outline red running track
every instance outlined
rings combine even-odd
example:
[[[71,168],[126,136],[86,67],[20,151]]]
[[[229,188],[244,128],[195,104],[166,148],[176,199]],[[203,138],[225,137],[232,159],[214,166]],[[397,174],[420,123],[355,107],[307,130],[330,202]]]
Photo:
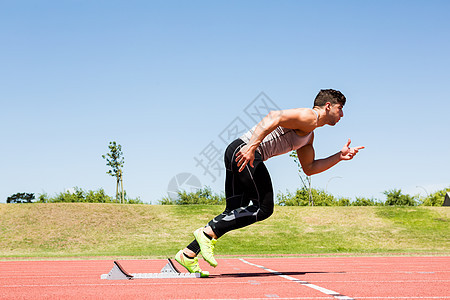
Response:
[[[300,257],[284,258],[250,258],[242,259],[232,258],[218,259],[220,265],[214,269],[201,262],[202,268],[211,272],[211,278],[165,279],[102,280],[99,275],[108,273],[114,263],[110,260],[60,261],[0,261],[0,299],[194,299],[265,299],[269,298],[290,299],[450,299],[450,257]],[[128,273],[149,273],[158,272],[165,264],[166,260],[121,260],[121,264]]]

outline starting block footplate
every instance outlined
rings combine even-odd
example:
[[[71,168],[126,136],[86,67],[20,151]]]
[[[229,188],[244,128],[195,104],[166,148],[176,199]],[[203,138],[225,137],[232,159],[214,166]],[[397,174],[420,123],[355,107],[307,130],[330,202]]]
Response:
[[[112,270],[107,274],[102,274],[100,279],[115,280],[121,280],[142,279],[165,278],[199,278],[201,277],[200,273],[182,273],[176,268],[171,259],[167,259],[167,264],[162,268],[160,273],[131,273],[126,272],[122,266],[116,261],[114,261]]]

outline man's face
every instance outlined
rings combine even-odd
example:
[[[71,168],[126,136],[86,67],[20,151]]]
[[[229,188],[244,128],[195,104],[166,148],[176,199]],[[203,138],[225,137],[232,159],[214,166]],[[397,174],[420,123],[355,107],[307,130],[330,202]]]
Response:
[[[343,112],[343,108],[342,104],[332,104],[330,105],[329,116],[329,125],[333,126],[337,123],[339,122],[340,118],[342,118],[344,116]]]

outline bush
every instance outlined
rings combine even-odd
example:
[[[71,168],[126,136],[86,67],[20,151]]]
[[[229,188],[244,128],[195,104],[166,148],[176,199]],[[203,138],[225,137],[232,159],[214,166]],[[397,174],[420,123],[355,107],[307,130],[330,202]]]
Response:
[[[141,201],[140,197],[132,198],[127,198],[125,195],[125,204],[144,204],[142,200]]]
[[[277,197],[276,204],[282,206],[308,206],[309,204],[309,196],[304,197],[303,193],[298,191],[303,191],[303,189],[301,190],[297,190],[296,194],[293,195],[292,193],[288,192],[285,194],[281,193],[281,192],[277,194]]]
[[[427,196],[423,201],[421,205],[428,206],[442,206],[447,192],[450,192],[450,188],[446,188],[442,190],[441,190]]]
[[[337,206],[350,206],[351,204],[351,200],[347,198],[339,198],[337,204]]]
[[[42,193],[44,194],[40,194],[38,198],[39,200],[36,202],[43,203],[48,203],[49,201],[49,197],[47,193]]]
[[[17,193],[7,197],[7,203],[32,203],[32,202],[35,198],[35,197],[34,193]]]
[[[383,205],[383,203],[381,202],[377,202],[379,201],[372,198],[370,199],[362,197],[356,197],[356,200],[351,203],[352,206],[376,206]]]
[[[221,205],[226,203],[224,195],[220,194],[214,194],[209,186],[194,192],[179,191],[177,199],[172,199],[168,197],[163,197],[159,202],[159,204],[164,205],[183,205],[198,204],[217,205]]]
[[[175,201],[174,201],[169,197],[163,197],[162,199],[158,201],[158,204],[163,205],[176,205]]]
[[[385,191],[384,193],[387,197],[386,201],[385,201],[384,205],[391,206],[415,206],[419,204],[415,197],[411,196],[407,194],[406,195],[402,194],[401,189],[398,190],[394,189],[393,190]]]
[[[96,191],[88,190],[90,191],[85,191],[81,188],[75,187],[74,192],[68,191],[62,192],[58,194],[54,197],[49,197],[47,193],[39,195],[39,201],[37,202],[44,203],[100,203],[119,203],[115,199],[109,196],[105,193],[104,189],[99,189]],[[129,199],[124,191],[125,204],[140,204],[144,203],[138,198],[134,199]]]
[[[296,193],[292,194],[288,192],[286,194],[278,193],[277,196],[276,204],[282,206],[306,206],[310,205],[309,196],[309,191],[305,188],[297,189]],[[311,193],[312,197],[314,206],[347,206],[350,204],[350,200],[346,198],[337,198],[323,190],[316,189],[312,188]]]
[[[403,194],[400,189],[395,189],[383,192],[387,198],[385,202],[372,198],[358,197],[353,201],[345,197],[338,198],[321,189],[313,189],[311,191],[314,206],[404,206],[415,206],[419,205],[438,206],[442,206],[444,199],[446,193],[450,191],[450,187],[429,195],[424,201],[419,201],[418,196],[412,196],[407,194]],[[161,205],[183,205],[198,204],[221,205],[226,203],[224,195],[213,193],[210,187],[206,187],[193,192],[179,191],[177,199],[172,199],[168,197],[164,197],[157,202]],[[295,193],[286,192],[285,194],[279,192],[276,197],[275,205],[286,206],[308,206],[310,205],[308,188],[297,189]]]
[[[86,192],[84,192],[81,188],[75,187],[75,191],[73,193],[68,190],[64,192],[57,194],[54,198],[50,198],[48,199],[50,203],[69,203],[82,202],[86,202],[85,199],[86,195],[85,197]]]

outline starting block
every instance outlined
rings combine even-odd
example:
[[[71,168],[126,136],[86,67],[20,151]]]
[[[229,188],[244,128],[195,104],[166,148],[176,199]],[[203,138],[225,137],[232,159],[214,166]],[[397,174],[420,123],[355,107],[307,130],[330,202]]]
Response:
[[[107,274],[102,274],[100,279],[115,280],[121,280],[128,279],[126,280],[137,279],[141,279],[164,278],[200,278],[200,273],[182,273],[176,268],[171,259],[167,259],[167,264],[161,269],[160,273],[134,273],[130,274],[124,270],[124,268],[116,261],[114,261],[112,270]]]

